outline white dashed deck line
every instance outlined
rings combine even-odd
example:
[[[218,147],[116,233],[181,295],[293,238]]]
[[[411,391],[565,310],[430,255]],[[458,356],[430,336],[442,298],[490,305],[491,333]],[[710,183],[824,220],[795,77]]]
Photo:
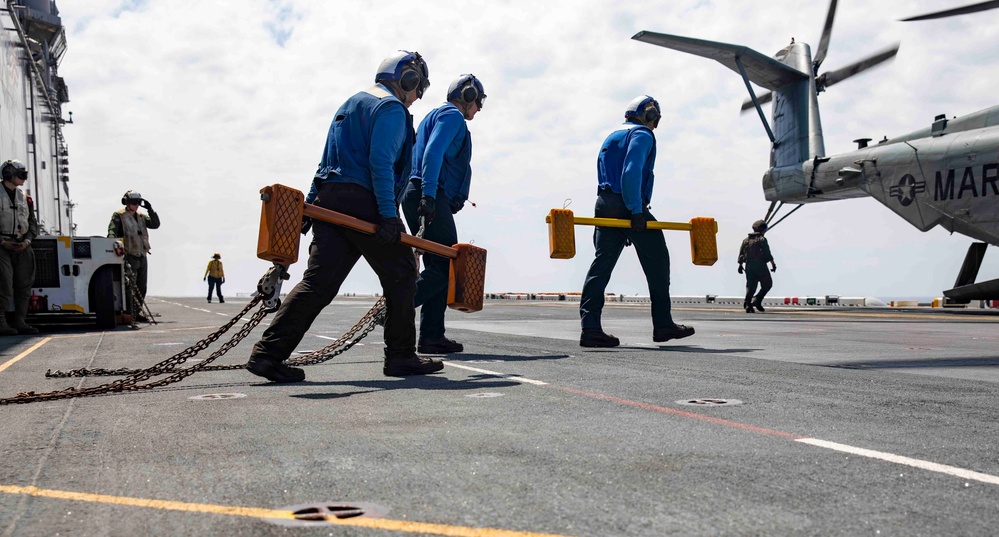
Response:
[[[815,446],[875,459],[913,467],[929,471],[950,475],[970,480],[999,485],[999,476],[990,475],[965,469],[888,453],[861,448],[813,438],[802,438],[795,441]]]
[[[475,372],[482,373],[518,382],[542,386],[544,385],[548,385],[548,383],[543,381],[525,378],[520,376],[507,374],[463,365],[458,365],[452,362],[444,361],[445,365]]]

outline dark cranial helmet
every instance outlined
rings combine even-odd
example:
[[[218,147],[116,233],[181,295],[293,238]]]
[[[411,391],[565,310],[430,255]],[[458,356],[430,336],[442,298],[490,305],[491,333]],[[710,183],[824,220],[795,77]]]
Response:
[[[658,121],[661,117],[661,108],[658,102],[652,97],[648,95],[641,95],[631,101],[625,111],[625,120],[636,119],[647,125],[658,124]]]
[[[447,97],[447,101],[460,101],[466,103],[476,102],[481,110],[486,95],[482,83],[472,74],[462,74],[449,85]]]
[[[430,84],[428,67],[426,62],[418,52],[410,52],[402,50],[384,59],[380,64],[374,82],[395,82],[405,92],[417,90],[417,94],[420,99]]]
[[[761,233],[765,232],[769,229],[767,223],[763,220],[757,220],[752,224],[752,228],[754,232]]]
[[[6,181],[14,179],[15,177],[23,179],[27,179],[28,175],[27,169],[21,161],[14,159],[8,159],[0,165],[0,175],[2,175],[2,180]]]
[[[123,205],[127,205],[131,203],[135,204],[139,204],[142,200],[142,196],[139,192],[128,190],[122,197],[121,202]]]

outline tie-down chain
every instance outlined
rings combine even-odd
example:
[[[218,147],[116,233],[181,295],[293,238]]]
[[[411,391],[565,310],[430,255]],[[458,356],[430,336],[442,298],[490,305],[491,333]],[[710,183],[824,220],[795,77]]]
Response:
[[[275,263],[258,282],[257,292],[248,304],[232,319],[215,332],[173,356],[149,368],[137,370],[133,369],[79,369],[66,372],[47,372],[45,376],[56,378],[110,375],[126,375],[125,378],[90,388],[68,388],[64,390],[40,393],[30,392],[20,392],[14,397],[0,399],[0,405],[20,404],[33,402],[92,396],[129,391],[139,391],[169,385],[201,371],[246,369],[244,364],[214,366],[210,364],[236,346],[251,333],[268,314],[276,311],[280,304],[280,290],[283,281],[289,278],[286,266]],[[287,365],[300,366],[319,364],[343,353],[369,334],[379,324],[384,324],[385,310],[384,299],[380,299],[361,319],[342,336],[325,347],[313,352],[287,361]],[[195,365],[182,369],[177,368],[219,339],[258,304],[259,307],[238,331],[207,358]],[[171,375],[152,382],[141,384],[152,377],[166,374]]]

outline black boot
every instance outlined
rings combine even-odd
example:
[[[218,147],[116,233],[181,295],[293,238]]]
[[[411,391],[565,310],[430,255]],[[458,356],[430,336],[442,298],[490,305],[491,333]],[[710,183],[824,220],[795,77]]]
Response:
[[[427,338],[420,338],[418,346],[418,352],[425,354],[440,354],[457,353],[463,351],[463,345],[455,341],[442,336],[442,337],[433,339]]]
[[[384,376],[397,377],[428,374],[440,371],[445,367],[442,360],[419,356],[413,352],[396,354],[386,351],[383,372]]]
[[[601,329],[583,329],[580,338],[580,347],[604,348],[615,347],[620,344],[620,340],[612,335],[607,334]]]
[[[305,377],[304,370],[286,365],[281,361],[267,357],[258,355],[259,356],[252,356],[246,366],[247,370],[256,375],[260,376],[277,383],[288,383],[304,381]]]
[[[653,339],[656,342],[663,342],[675,339],[680,339],[688,337],[695,333],[695,328],[683,325],[674,324],[671,326],[660,327],[654,328]]]
[[[752,305],[754,308],[760,312],[765,312],[765,310],[763,306],[762,305],[761,301],[754,301]]]

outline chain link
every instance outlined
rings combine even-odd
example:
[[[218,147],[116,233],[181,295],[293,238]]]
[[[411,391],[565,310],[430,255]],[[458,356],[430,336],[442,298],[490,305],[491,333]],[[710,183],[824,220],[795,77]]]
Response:
[[[129,315],[131,318],[130,326],[136,328],[136,317],[141,314],[145,317],[148,323],[153,324],[157,324],[151,311],[141,295],[138,289],[135,279],[135,274],[130,264],[125,258],[124,263],[124,274],[126,286],[126,294],[131,297],[132,307],[129,312],[135,311],[136,315]]]
[[[286,364],[292,366],[306,366],[319,364],[327,361],[339,355],[348,350],[363,339],[378,326],[384,324],[385,311],[384,298],[381,298],[359,321],[339,338],[323,348],[304,355],[286,360]],[[147,370],[140,369],[129,369],[125,368],[115,369],[96,368],[90,369],[82,368],[63,372],[59,370],[54,371],[49,370],[44,374],[48,378],[66,378],[77,377],[137,375]],[[221,371],[245,369],[245,364],[213,365],[199,369],[199,371]],[[171,370],[165,370],[154,374],[165,374]]]
[[[20,392],[15,397],[0,399],[0,405],[19,404],[99,395],[129,391],[139,391],[172,384],[201,371],[233,370],[245,369],[245,364],[212,366],[210,364],[236,346],[251,333],[268,314],[274,311],[279,302],[274,295],[281,288],[266,284],[283,274],[283,267],[276,265],[259,280],[257,293],[241,312],[218,330],[172,357],[146,369],[79,369],[66,372],[47,370],[46,377],[53,378],[122,375],[127,377],[94,387],[81,389],[74,388],[44,393]],[[342,336],[327,346],[306,355],[287,360],[287,365],[302,366],[319,364],[338,356],[358,343],[379,325],[384,325],[386,313],[385,299],[381,298],[361,319]],[[176,368],[206,348],[216,341],[259,303],[259,308],[240,329],[237,333],[199,364],[183,369]],[[157,375],[171,374],[165,378],[144,384],[139,384]],[[265,287],[270,293],[261,292]]]

